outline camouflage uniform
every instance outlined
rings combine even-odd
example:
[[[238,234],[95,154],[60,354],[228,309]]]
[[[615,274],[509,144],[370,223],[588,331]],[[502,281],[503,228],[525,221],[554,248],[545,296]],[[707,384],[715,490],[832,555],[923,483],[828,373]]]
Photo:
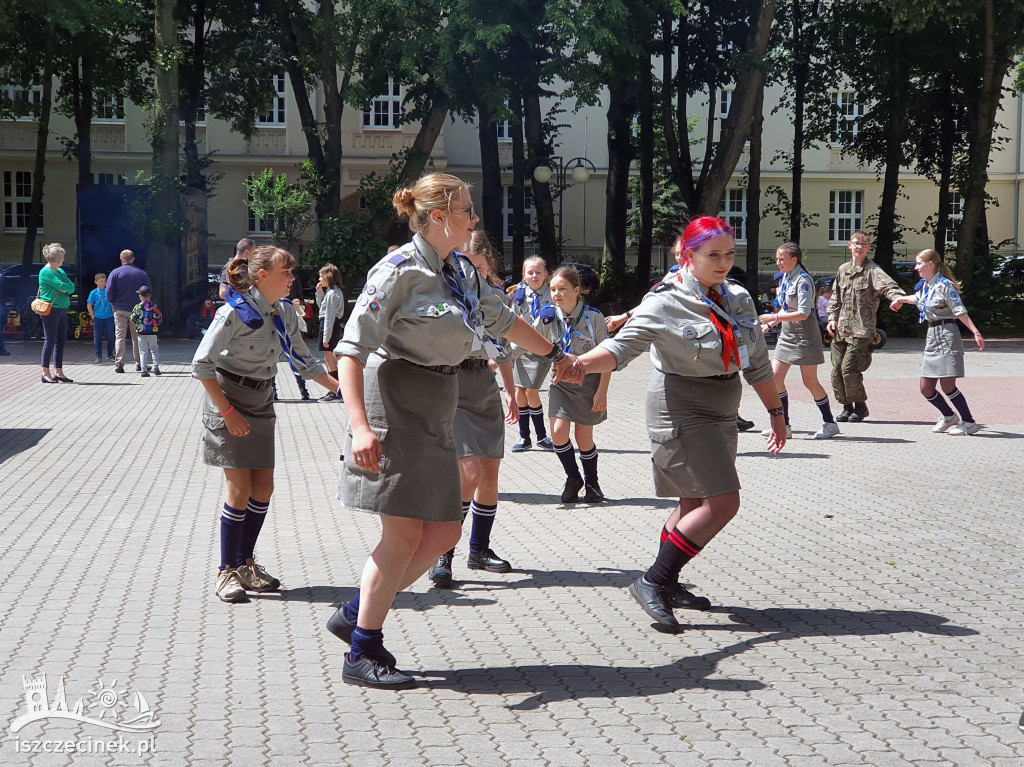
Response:
[[[831,347],[832,369],[832,384],[837,400],[844,405],[866,402],[867,397],[863,382],[863,373],[870,366],[872,352],[871,347],[876,331],[876,321],[880,298],[883,294],[889,302],[905,295],[894,280],[869,258],[856,267],[851,260],[840,266],[833,287],[833,294],[827,309],[829,321],[836,321],[835,335]]]

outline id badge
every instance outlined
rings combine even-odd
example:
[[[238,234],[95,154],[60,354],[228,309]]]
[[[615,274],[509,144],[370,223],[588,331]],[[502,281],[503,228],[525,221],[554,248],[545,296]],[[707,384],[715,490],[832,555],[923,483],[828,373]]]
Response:
[[[738,344],[738,350],[741,368],[746,370],[750,365],[750,360],[747,348],[745,344]]]

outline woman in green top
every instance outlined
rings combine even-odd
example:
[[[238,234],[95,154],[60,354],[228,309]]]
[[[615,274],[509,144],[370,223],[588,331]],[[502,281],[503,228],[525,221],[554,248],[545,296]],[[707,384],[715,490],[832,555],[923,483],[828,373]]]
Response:
[[[44,333],[44,343],[41,357],[42,383],[53,383],[60,382],[71,383],[72,379],[65,377],[63,369],[63,352],[68,330],[68,320],[67,311],[70,304],[70,297],[76,288],[61,268],[65,259],[65,250],[58,242],[45,245],[42,252],[47,265],[39,272],[39,295],[42,300],[53,303],[49,315],[41,317]],[[54,359],[55,375],[51,377],[49,368],[52,355]]]

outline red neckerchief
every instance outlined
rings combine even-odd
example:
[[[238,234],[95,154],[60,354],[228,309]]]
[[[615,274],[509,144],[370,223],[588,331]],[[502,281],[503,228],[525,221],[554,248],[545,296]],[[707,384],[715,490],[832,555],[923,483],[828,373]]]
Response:
[[[710,313],[710,319],[714,327],[721,333],[723,341],[723,349],[722,358],[725,372],[728,372],[731,358],[735,356],[737,366],[742,367],[738,350],[738,345],[731,325],[724,323],[712,309]],[[708,298],[719,307],[725,309],[722,297],[715,288],[708,290]]]

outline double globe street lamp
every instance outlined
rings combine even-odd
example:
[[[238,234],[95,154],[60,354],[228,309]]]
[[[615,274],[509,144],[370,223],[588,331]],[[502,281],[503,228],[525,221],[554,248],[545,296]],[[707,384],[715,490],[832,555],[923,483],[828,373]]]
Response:
[[[538,183],[547,184],[554,178],[558,191],[559,201],[558,228],[558,236],[556,246],[557,262],[562,263],[564,197],[567,175],[573,183],[582,184],[588,181],[591,173],[596,172],[596,166],[585,157],[577,157],[567,160],[560,156],[553,156],[539,161],[538,165],[533,169],[533,177]]]

